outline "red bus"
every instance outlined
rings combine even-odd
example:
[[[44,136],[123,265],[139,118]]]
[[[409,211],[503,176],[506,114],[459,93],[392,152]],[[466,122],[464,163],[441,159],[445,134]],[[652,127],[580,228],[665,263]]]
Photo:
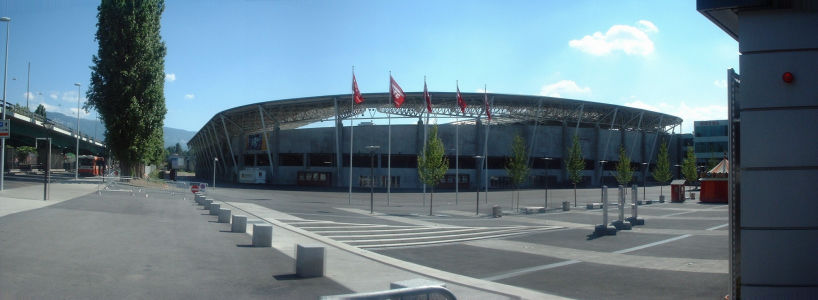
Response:
[[[103,169],[104,159],[101,157],[89,155],[80,155],[79,158],[79,165],[78,174],[85,176],[97,176],[102,175]]]

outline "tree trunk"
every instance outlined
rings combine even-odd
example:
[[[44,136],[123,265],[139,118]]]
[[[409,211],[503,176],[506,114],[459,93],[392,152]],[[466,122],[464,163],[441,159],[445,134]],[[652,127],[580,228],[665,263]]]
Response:
[[[130,162],[126,161],[122,160],[124,161],[120,161],[120,176],[123,177],[127,177],[131,176],[132,172],[132,166]]]
[[[574,207],[577,207],[577,198],[576,183],[574,183]]]

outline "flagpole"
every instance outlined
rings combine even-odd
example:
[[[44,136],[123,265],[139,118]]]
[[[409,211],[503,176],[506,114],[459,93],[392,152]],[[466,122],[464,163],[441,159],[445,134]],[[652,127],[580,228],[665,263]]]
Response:
[[[456,177],[455,181],[456,193],[456,205],[458,204],[459,200],[459,119],[460,118],[456,117],[456,124],[455,122],[456,130],[456,146],[455,150],[456,150],[455,156],[456,162]]]
[[[391,113],[388,113],[388,162],[387,185],[387,206],[390,206],[391,186]],[[391,87],[391,83],[390,81],[390,85]]]
[[[351,198],[353,178],[353,147],[354,125],[353,120],[355,115],[354,108],[355,97],[354,94],[354,88],[351,96],[351,102],[350,125],[350,149],[349,172],[349,184],[348,201],[351,206]],[[352,68],[353,74],[354,78],[354,65]]]
[[[488,139],[491,119],[487,118],[487,124],[484,142],[484,151],[485,169],[485,173],[484,171],[485,177],[485,202],[487,205],[488,199],[488,190],[489,184],[488,167],[487,169],[488,161],[487,149],[488,145]],[[487,90],[484,84],[484,94],[487,98]],[[488,110],[487,112],[487,116],[488,118]]]
[[[427,131],[429,116],[428,110],[427,109],[426,115],[426,119],[424,123],[424,131],[423,148],[423,152],[425,156],[425,154],[427,143]],[[423,186],[423,198],[422,196],[423,201],[423,205],[425,208],[426,190],[426,185],[424,181]],[[426,76],[424,76],[424,83],[426,80]]]

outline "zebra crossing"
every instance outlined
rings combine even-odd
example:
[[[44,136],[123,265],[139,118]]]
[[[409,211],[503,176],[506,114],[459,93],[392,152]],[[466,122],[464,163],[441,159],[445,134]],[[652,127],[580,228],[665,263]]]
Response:
[[[281,220],[289,225],[321,235],[359,248],[368,249],[432,245],[437,244],[454,243],[485,239],[490,239],[541,232],[561,227],[540,225],[536,226],[511,226],[477,227],[443,225],[439,226],[417,225],[395,225],[352,223],[299,219],[301,220]]]

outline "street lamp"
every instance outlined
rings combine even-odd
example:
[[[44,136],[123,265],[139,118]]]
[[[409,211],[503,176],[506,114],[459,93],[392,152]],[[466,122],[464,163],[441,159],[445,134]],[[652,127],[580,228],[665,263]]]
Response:
[[[371,145],[364,148],[370,151],[370,178],[369,182],[370,188],[370,214],[374,213],[374,153],[381,147],[376,145]]]
[[[545,203],[544,208],[547,209],[548,199],[548,164],[550,160],[553,160],[553,158],[547,157],[542,157],[544,158],[539,158],[543,160],[544,160],[544,173],[545,193]]]
[[[74,85],[78,87],[78,95],[77,99],[78,103],[77,120],[76,135],[76,159],[75,166],[76,164],[75,173],[75,179],[78,179],[79,157],[79,141],[80,137],[79,135],[80,113],[80,90],[81,84],[79,83],[74,83]]]
[[[216,176],[216,171],[218,159],[217,157],[214,157],[213,169],[212,188],[215,188]]]
[[[647,167],[648,163],[644,162],[640,164],[643,166],[643,175],[642,173],[643,181],[643,199],[641,200],[645,201],[647,200],[646,197],[646,183],[647,171]]]
[[[605,173],[604,164],[608,161],[604,160],[600,160],[599,162],[601,166],[601,185],[604,185],[604,171]]]
[[[4,65],[3,88],[3,94],[2,119],[5,123],[6,117],[6,112],[7,108],[6,103],[6,96],[7,74],[8,59],[9,41],[9,31],[11,18],[7,17],[0,17],[0,21],[6,22],[7,26],[6,42],[5,49],[5,61]],[[0,191],[4,190],[5,159],[5,148],[6,137],[0,139],[2,144],[0,147]]]
[[[449,151],[453,151],[455,154],[455,163],[456,167],[455,178],[456,201],[456,205],[458,205],[459,199],[459,170],[458,153],[458,149],[456,148],[452,148],[454,149],[448,149]]]
[[[479,215],[479,206],[480,184],[480,180],[476,180],[476,215]],[[483,156],[477,155],[473,156],[474,159],[475,157],[475,175],[477,175],[477,160],[483,158]]]
[[[43,201],[48,200],[49,196],[48,189],[48,184],[50,180],[50,168],[51,152],[52,138],[35,138],[35,150],[38,145],[37,141],[42,140],[47,140],[49,144],[48,149],[48,155],[46,160],[46,164],[44,170],[44,190]]]

